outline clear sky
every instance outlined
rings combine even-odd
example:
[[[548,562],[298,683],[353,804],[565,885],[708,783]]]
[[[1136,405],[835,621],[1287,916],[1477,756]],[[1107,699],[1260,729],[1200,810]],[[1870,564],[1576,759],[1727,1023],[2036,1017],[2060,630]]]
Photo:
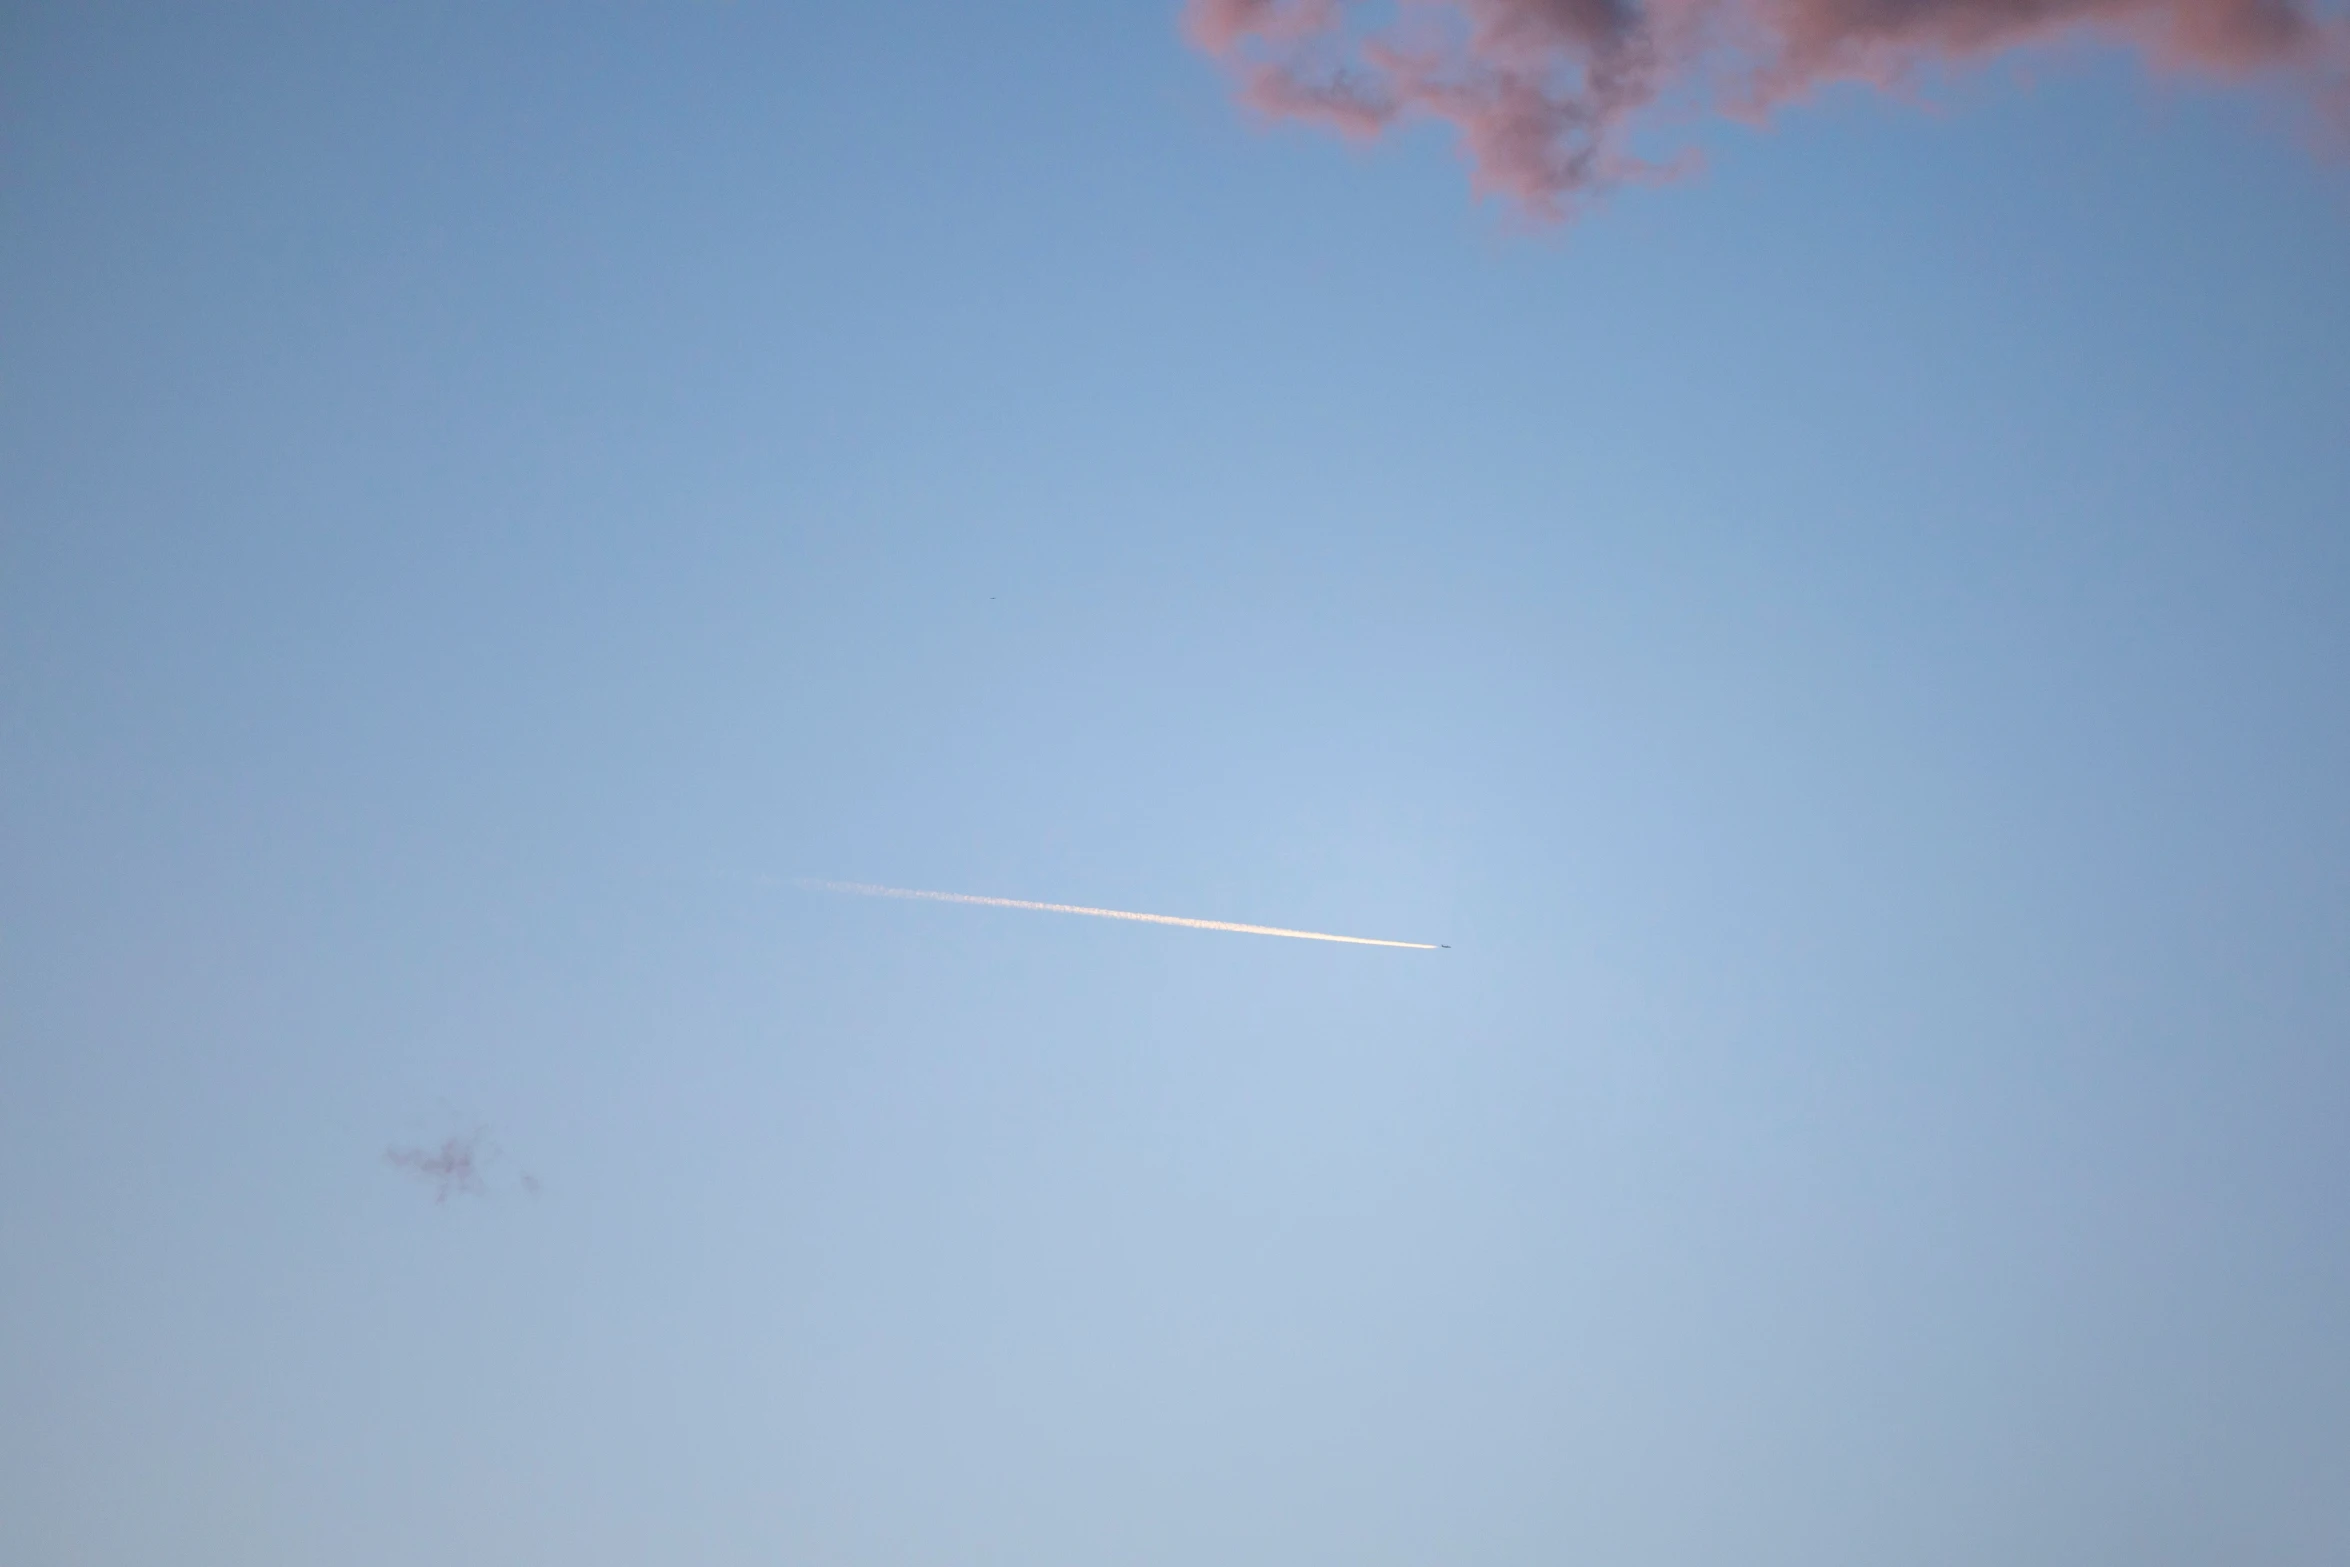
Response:
[[[2329,1567],[2350,1558],[2350,192],[2288,88],[2195,83],[2095,42],[1789,98],[1767,121],[1670,109],[1633,130],[1704,166],[1560,206],[1397,97],[1384,136],[1335,137],[1263,96],[1289,35],[1185,33],[1177,3],[127,6],[59,3],[0,10],[0,1561],[37,1567],[718,1563],[1490,1567]],[[803,876],[1435,943],[1449,952],[1350,946],[806,890]]]

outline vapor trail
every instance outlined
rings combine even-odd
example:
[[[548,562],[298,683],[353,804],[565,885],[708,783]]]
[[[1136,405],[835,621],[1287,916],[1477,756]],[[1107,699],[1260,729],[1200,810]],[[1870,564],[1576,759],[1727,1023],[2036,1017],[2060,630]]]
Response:
[[[799,878],[796,884],[807,889],[849,894],[1069,914],[1199,929],[1381,947],[1438,950],[1438,944],[1403,942],[1183,917],[935,891],[897,888],[868,884]]]

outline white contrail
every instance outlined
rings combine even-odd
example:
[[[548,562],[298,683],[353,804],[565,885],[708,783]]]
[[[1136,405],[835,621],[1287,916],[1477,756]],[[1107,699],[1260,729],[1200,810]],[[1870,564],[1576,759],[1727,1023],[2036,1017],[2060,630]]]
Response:
[[[1439,950],[1438,944],[1392,941],[1239,923],[1051,903],[806,878],[798,878],[797,885],[807,889],[861,895],[1068,914],[1200,929],[1330,942],[1423,950]]]

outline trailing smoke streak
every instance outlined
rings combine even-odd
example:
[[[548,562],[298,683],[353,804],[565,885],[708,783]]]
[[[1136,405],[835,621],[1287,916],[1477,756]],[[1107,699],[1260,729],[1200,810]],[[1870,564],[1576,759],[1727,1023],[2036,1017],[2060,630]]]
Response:
[[[1198,929],[1360,945],[1421,950],[1439,950],[1437,944],[1392,941],[1229,922],[992,897],[801,878],[795,884],[807,889],[859,895],[1069,914]]]

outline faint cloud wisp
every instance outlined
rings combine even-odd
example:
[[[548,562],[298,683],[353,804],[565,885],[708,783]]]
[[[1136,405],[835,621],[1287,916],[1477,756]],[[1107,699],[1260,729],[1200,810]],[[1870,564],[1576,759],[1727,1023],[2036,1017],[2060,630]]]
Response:
[[[1935,67],[1981,61],[2026,45],[2082,38],[2131,49],[2164,73],[2230,82],[2260,80],[2288,87],[2338,129],[2350,125],[2350,18],[2296,0],[1499,0],[1187,0],[1183,26],[1192,43],[1228,68],[1244,102],[1270,120],[1297,120],[1365,141],[1413,118],[1452,125],[1479,193],[1501,195],[1538,220],[1562,220],[1611,187],[1670,178],[1695,165],[1693,154],[1651,160],[1628,146],[1643,122],[1675,114],[1724,114],[1753,121],[1834,81],[1897,89]]]
[[[445,1203],[453,1196],[485,1197],[488,1191],[481,1170],[490,1152],[484,1150],[484,1135],[479,1130],[447,1137],[436,1147],[394,1147],[386,1150],[385,1159],[393,1167],[410,1173],[434,1187],[435,1203]]]
[[[384,1153],[386,1163],[430,1186],[437,1204],[445,1204],[455,1197],[487,1198],[491,1193],[486,1171],[500,1158],[500,1150],[489,1140],[486,1130],[477,1128],[443,1137],[437,1144],[390,1147]],[[537,1198],[543,1188],[535,1176],[525,1171],[518,1180],[524,1194]]]

